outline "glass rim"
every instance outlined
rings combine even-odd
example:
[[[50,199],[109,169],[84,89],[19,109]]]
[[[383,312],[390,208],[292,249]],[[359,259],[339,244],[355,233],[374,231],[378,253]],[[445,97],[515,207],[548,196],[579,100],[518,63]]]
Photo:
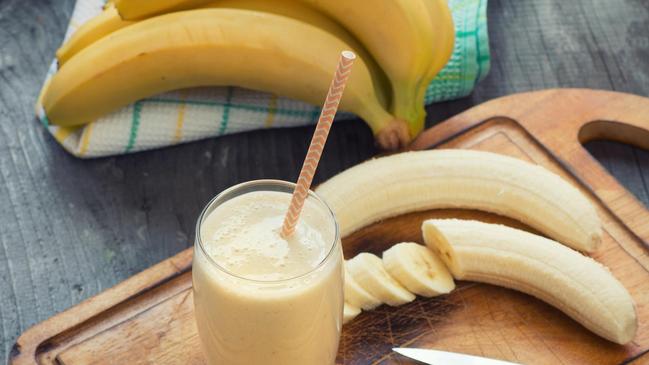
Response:
[[[340,241],[340,235],[338,223],[333,212],[326,202],[319,197],[315,192],[309,189],[307,199],[313,198],[323,207],[330,217],[334,225],[334,230],[333,241],[326,255],[311,269],[299,275],[285,279],[273,280],[262,280],[247,278],[232,272],[216,262],[206,251],[201,236],[201,227],[204,220],[206,218],[208,209],[228,194],[247,187],[262,186],[272,186],[287,187],[294,191],[296,185],[295,183],[283,180],[271,179],[258,179],[236,184],[220,192],[208,202],[202,210],[198,218],[196,225],[196,233],[195,242],[202,254],[210,265],[232,277],[248,282],[260,284],[279,284],[297,280],[308,276],[323,267],[334,255],[336,249]],[[257,191],[270,191],[261,189]]]

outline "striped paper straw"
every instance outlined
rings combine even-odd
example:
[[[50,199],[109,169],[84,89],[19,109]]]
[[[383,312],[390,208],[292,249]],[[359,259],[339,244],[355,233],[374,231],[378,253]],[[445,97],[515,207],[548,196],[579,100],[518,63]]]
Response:
[[[330,130],[348,78],[351,72],[352,65],[356,57],[354,53],[350,51],[343,51],[340,58],[323,107],[319,118],[304,162],[286,215],[283,224],[281,233],[282,237],[288,237],[293,234],[310,187]]]

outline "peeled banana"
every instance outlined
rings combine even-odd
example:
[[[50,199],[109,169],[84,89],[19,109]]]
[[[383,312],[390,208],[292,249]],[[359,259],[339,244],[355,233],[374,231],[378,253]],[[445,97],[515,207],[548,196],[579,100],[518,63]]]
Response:
[[[421,227],[426,244],[442,258],[456,279],[483,282],[515,289],[532,295],[556,307],[601,337],[620,344],[625,344],[633,340],[637,329],[637,319],[633,300],[628,292],[616,278],[600,263],[552,240],[520,230],[500,225],[464,220],[426,220]]]
[[[348,272],[346,263],[345,268],[344,291],[345,302],[349,304],[352,307],[357,307],[364,310],[371,310],[382,304],[380,300],[375,297],[357,283],[353,276]]]
[[[352,48],[336,36],[310,24],[282,16],[250,10],[226,9],[201,9],[166,14],[142,21],[117,31],[101,39],[72,58],[54,75],[42,98],[43,108],[50,123],[65,126],[84,124],[102,115],[145,97],[174,89],[210,85],[231,85],[266,91],[316,104],[322,104],[340,51]],[[362,60],[358,60],[346,87],[340,108],[355,113],[366,121],[385,148],[397,148],[401,135],[408,134],[405,121],[394,118],[382,105],[366,63]]]
[[[581,192],[557,175],[540,166],[507,156],[486,152],[467,150],[432,150],[402,153],[370,160],[344,171],[319,186],[316,191],[329,205],[337,218],[343,237],[367,225],[382,219],[410,212],[439,208],[466,208],[482,210],[499,214],[519,220],[563,243],[578,250],[590,252],[596,250],[601,241],[601,224],[594,207]]]
[[[377,298],[382,302],[392,306],[398,306],[413,301],[416,297],[403,287],[393,278],[388,273],[383,266],[382,260],[378,257],[369,253],[362,253],[346,261],[346,268],[353,279],[364,289],[373,296]]]
[[[431,297],[451,292],[455,287],[453,279],[442,260],[428,248],[419,244],[410,242],[395,244],[389,249],[383,252],[382,258],[384,267],[388,273],[404,287],[412,293],[426,297]]]
[[[361,312],[360,308],[352,306],[347,302],[344,303],[343,314],[343,324],[347,323],[352,320],[361,313]]]

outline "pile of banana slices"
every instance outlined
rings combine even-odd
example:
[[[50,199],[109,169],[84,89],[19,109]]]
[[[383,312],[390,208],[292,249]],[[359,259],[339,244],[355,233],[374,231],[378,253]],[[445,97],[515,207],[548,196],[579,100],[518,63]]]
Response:
[[[594,252],[602,242],[601,223],[594,207],[580,191],[557,175],[539,166],[514,158],[493,153],[467,150],[432,150],[397,154],[371,160],[346,170],[319,186],[316,191],[331,207],[338,219],[343,236],[382,219],[410,212],[440,208],[463,208],[487,211],[518,220],[539,231],[549,238],[501,225],[469,220],[449,219],[430,219],[422,223],[424,245],[409,242],[396,244],[382,254],[382,258],[369,253],[362,253],[346,261],[344,322],[350,321],[363,310],[370,310],[382,304],[397,306],[413,301],[416,295],[430,297],[451,292],[455,287],[453,279],[482,282],[514,289],[534,296],[559,309],[596,334],[615,343],[625,344],[633,340],[637,329],[637,319],[634,302],[626,289],[605,266],[579,252]]]

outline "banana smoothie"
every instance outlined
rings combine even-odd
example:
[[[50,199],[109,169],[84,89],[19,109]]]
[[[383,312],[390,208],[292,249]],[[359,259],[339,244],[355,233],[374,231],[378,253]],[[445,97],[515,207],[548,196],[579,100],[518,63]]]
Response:
[[[227,190],[215,198],[207,207],[199,219],[194,253],[193,276],[195,315],[204,353],[209,364],[284,364],[331,364],[335,362],[342,322],[343,294],[343,275],[341,246],[333,214],[324,203],[312,194],[307,198],[294,234],[285,240],[280,234],[282,223],[291,198],[293,184],[268,180],[241,184]]]

